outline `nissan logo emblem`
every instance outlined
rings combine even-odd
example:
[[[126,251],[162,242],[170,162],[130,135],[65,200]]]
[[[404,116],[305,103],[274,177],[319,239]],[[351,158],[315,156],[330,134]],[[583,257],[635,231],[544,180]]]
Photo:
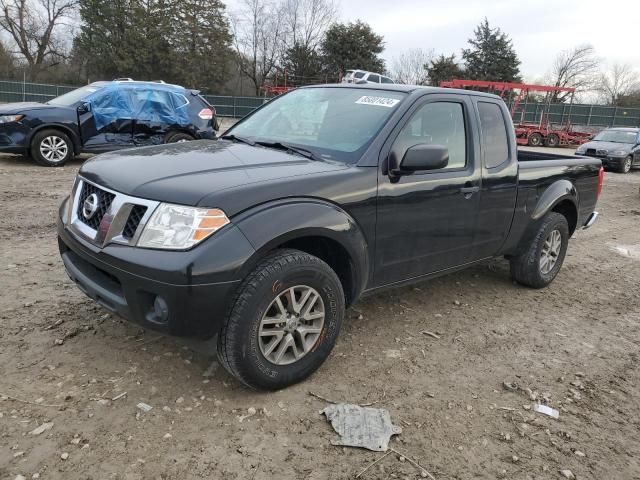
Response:
[[[95,214],[98,209],[98,202],[99,202],[97,194],[93,193],[86,198],[83,203],[82,213],[84,217],[88,220],[92,218]]]

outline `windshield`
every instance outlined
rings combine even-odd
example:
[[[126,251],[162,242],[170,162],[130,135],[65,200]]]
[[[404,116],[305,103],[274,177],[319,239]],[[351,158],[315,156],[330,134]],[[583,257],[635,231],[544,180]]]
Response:
[[[326,88],[305,88],[293,91],[275,99],[229,130],[228,134],[250,139],[255,142],[280,142],[304,147],[319,157],[351,163],[357,161],[365,149],[397,107],[406,94],[398,92],[356,88]]]
[[[89,85],[79,88],[55,98],[45,103],[52,105],[68,106],[72,106],[80,101],[87,96],[99,90],[103,86],[99,85]]]
[[[353,76],[358,79],[363,78],[365,76],[366,72],[359,71],[354,73]]]
[[[601,141],[619,143],[631,144],[635,144],[638,136],[638,133],[632,131],[610,130],[605,130],[596,135],[593,140],[596,141]]]

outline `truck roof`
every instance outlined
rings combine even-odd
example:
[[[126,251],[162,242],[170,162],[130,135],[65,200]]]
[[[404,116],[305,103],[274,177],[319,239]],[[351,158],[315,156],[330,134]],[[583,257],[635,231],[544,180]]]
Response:
[[[481,96],[494,99],[502,99],[498,95],[482,92],[451,88],[397,84],[369,84],[365,83],[361,84],[354,84],[340,83],[338,84],[328,84],[312,85],[301,87],[299,88],[320,88],[324,87],[339,88],[353,88],[373,90],[396,91],[394,92],[412,93],[418,91],[428,91],[432,93],[452,94],[457,94]]]

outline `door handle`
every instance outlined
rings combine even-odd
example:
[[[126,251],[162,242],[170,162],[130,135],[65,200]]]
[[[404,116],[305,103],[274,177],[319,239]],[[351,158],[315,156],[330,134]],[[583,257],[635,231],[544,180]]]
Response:
[[[460,189],[461,193],[464,195],[465,199],[468,199],[472,197],[475,193],[479,192],[480,188],[479,186],[474,186],[470,187],[464,187]]]

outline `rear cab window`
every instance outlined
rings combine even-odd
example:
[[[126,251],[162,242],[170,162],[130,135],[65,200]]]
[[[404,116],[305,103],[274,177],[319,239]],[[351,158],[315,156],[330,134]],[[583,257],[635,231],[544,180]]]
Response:
[[[480,126],[485,167],[488,168],[496,168],[509,161],[509,143],[507,129],[507,123],[504,117],[502,109],[499,104],[482,101],[477,102],[480,119]]]

